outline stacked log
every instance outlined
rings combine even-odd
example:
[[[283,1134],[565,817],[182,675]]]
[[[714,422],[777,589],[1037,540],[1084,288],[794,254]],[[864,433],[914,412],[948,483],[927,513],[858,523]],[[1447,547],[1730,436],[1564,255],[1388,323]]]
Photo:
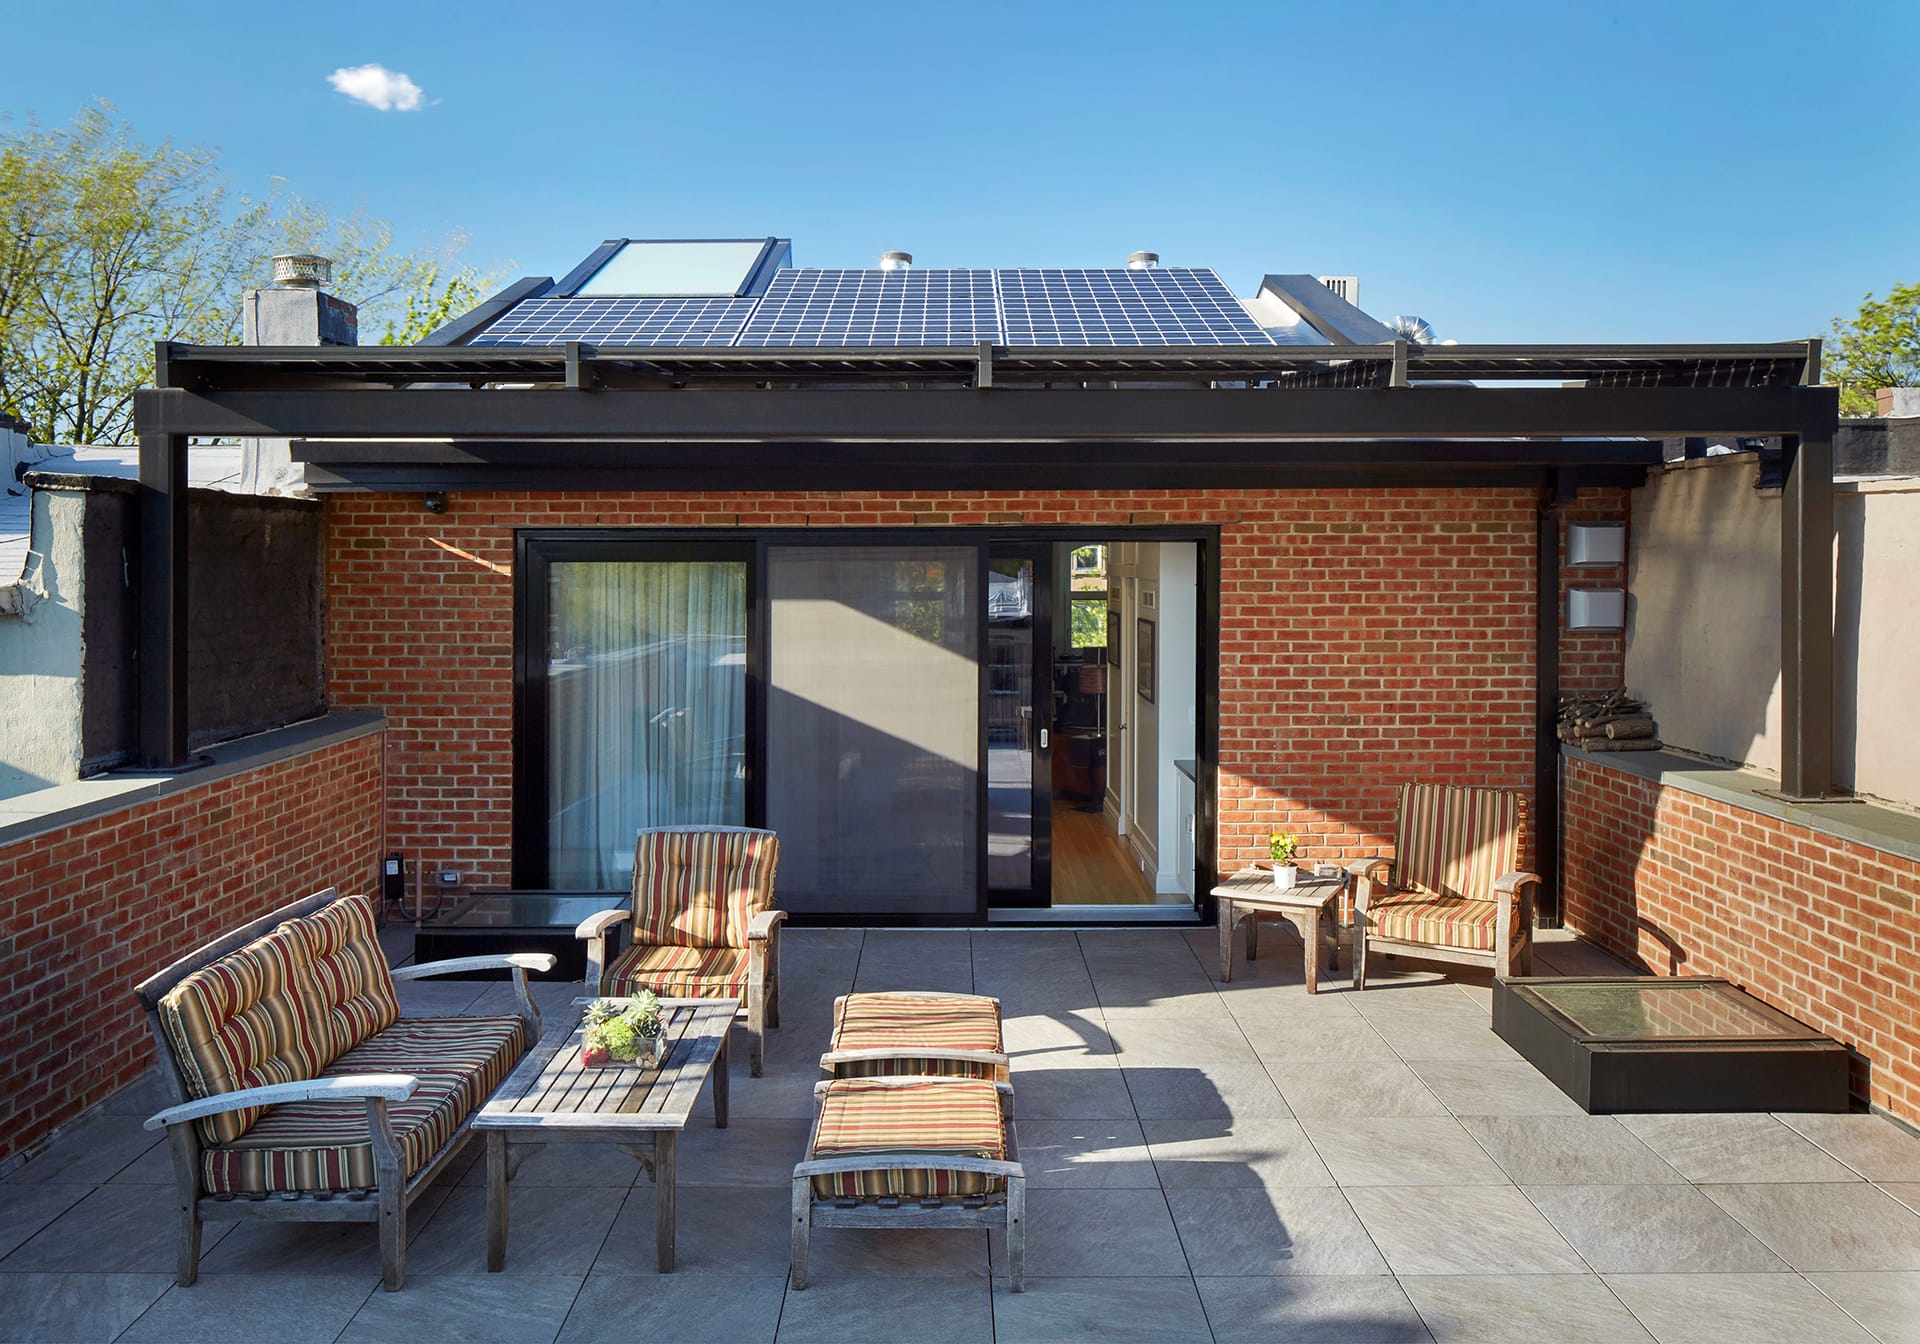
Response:
[[[1565,694],[1561,696],[1557,734],[1560,739],[1588,752],[1647,751],[1661,749],[1657,726],[1645,701],[1635,698],[1622,688],[1601,694]]]

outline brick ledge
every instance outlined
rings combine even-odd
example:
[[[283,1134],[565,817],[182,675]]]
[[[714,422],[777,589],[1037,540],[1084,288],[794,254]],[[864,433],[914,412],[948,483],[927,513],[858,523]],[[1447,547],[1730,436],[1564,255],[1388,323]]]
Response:
[[[384,731],[385,716],[381,711],[355,710],[329,713],[288,726],[209,746],[195,755],[208,763],[176,772],[123,770],[6,798],[0,798],[0,847],[217,781],[364,736]]]
[[[1590,754],[1563,743],[1562,757],[1633,775],[1679,791],[1704,797],[1920,862],[1920,817],[1869,802],[1830,804],[1792,804],[1760,792],[1778,787],[1778,780],[1759,772],[1712,765],[1673,751]]]

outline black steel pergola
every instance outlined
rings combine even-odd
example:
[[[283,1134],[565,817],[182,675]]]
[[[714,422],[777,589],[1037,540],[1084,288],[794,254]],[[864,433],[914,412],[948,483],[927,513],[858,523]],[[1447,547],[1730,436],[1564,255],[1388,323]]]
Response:
[[[1543,872],[1556,861],[1559,533],[1557,512],[1583,486],[1636,486],[1662,458],[1661,439],[1688,436],[1779,437],[1784,447],[1781,571],[1783,710],[1782,794],[1805,802],[1833,797],[1832,446],[1838,415],[1837,390],[1819,385],[1819,342],[1698,346],[1411,346],[1403,341],[1375,346],[1243,347],[596,348],[589,346],[242,347],[160,346],[156,387],[135,396],[141,483],[141,748],[150,766],[187,760],[186,454],[191,437],[286,438],[320,490],[714,490],[1528,486],[1540,489],[1537,770]]]

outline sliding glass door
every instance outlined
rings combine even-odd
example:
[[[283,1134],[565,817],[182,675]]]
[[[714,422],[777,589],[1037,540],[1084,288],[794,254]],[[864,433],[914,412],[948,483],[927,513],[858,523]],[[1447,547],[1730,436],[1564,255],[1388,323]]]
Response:
[[[750,567],[747,558],[702,558],[697,550],[684,558],[666,550],[644,559],[554,558],[544,565],[542,710],[544,751],[545,885],[553,889],[616,890],[630,886],[635,834],[643,826],[745,823],[747,815],[747,645]]]
[[[976,916],[979,906],[981,680],[979,550],[972,545],[770,545],[765,553],[769,604],[766,824],[781,835],[779,887],[783,907],[791,911],[949,919]]]

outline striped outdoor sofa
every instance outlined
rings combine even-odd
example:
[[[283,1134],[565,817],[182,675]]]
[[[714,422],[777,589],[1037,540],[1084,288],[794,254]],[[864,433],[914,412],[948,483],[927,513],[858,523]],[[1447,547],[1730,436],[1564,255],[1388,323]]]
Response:
[[[1361,860],[1348,869],[1356,880],[1352,934],[1353,984],[1364,989],[1368,948],[1400,951],[1429,960],[1491,966],[1499,976],[1530,974],[1534,902],[1540,878],[1521,869],[1526,833],[1525,796],[1510,790],[1407,784],[1398,789],[1395,855]]]
[[[740,1013],[747,1018],[750,1072],[755,1078],[763,1074],[765,1030],[779,1025],[779,929],[786,915],[772,906],[779,842],[773,831],[742,827],[700,826],[642,829],[637,833],[631,905],[601,913],[584,920],[574,932],[587,943],[585,989],[587,996],[625,997],[645,988],[662,997],[731,998],[741,1003]],[[610,939],[619,925],[631,922],[627,948],[609,959]]]
[[[182,1232],[176,1280],[185,1287],[196,1279],[203,1219],[264,1218],[378,1222],[385,1289],[402,1287],[408,1208],[466,1144],[470,1118],[540,1037],[540,1019],[527,988],[528,970],[551,971],[556,959],[547,953],[468,957],[389,971],[368,900],[329,889],[284,907],[201,948],[135,987],[150,1023],[174,1104],[147,1120],[144,1127],[167,1131],[179,1199]],[[401,1019],[395,981],[490,968],[510,969],[520,1010],[515,1015]]]

